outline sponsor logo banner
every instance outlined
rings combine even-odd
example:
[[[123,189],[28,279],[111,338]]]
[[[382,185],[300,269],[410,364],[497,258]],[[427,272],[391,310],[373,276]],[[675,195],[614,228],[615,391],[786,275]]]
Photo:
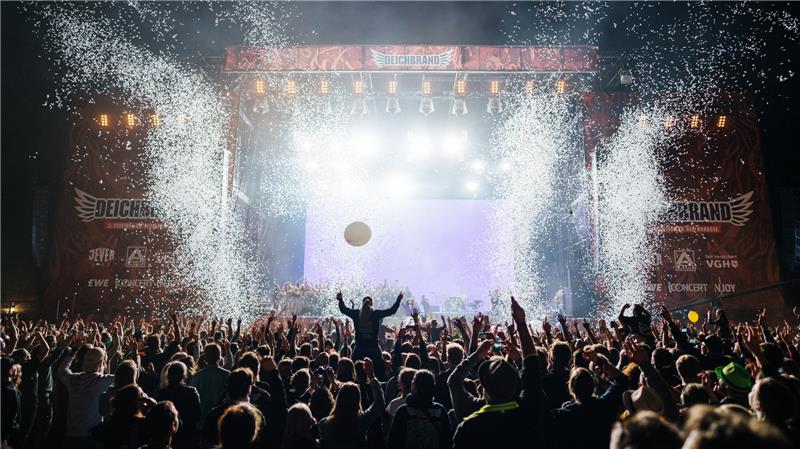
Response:
[[[674,251],[674,262],[676,271],[689,272],[693,272],[697,270],[697,266],[695,261],[694,252],[693,250],[682,249]]]
[[[100,247],[89,249],[89,260],[93,262],[96,265],[108,265],[115,260],[115,250],[110,248]]]
[[[662,292],[662,284],[660,283],[646,283],[645,286],[645,291],[650,293],[661,292]]]
[[[685,292],[698,293],[703,293],[707,292],[708,288],[708,284],[702,283],[668,283],[668,293],[681,293]]]
[[[146,247],[140,246],[128,246],[127,249],[126,262],[125,266],[129,268],[138,268],[147,267]]]
[[[161,277],[159,278],[146,278],[142,279],[122,278],[115,278],[114,287],[118,289],[123,288],[139,289],[154,288],[174,288],[181,285],[179,281],[174,278]]]
[[[387,54],[375,50],[371,50],[373,62],[379,67],[446,67],[453,58],[454,50],[453,49],[437,54]]]
[[[110,285],[110,280],[108,279],[89,279],[88,282],[88,287],[93,288],[108,288]]]
[[[705,257],[705,266],[710,269],[738,269],[739,263],[737,256],[733,255],[728,255],[724,254],[720,255],[714,255],[707,254]]]
[[[752,202],[753,190],[729,201],[721,202],[711,202],[707,201],[699,202],[672,202],[667,211],[666,220],[673,223],[680,223],[684,222],[697,223],[729,223],[735,226],[743,226],[749,221],[749,217],[753,212],[753,200]]]
[[[156,211],[145,199],[121,198],[101,198],[93,196],[75,187],[74,191],[75,209],[83,222],[90,222],[101,219],[106,220],[152,220],[156,219]]]

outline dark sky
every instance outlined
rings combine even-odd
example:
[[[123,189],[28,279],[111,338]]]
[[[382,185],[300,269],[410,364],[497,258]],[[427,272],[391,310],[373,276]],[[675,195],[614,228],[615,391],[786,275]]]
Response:
[[[54,193],[58,191],[66,157],[67,117],[65,113],[44,108],[42,104],[58,82],[47,62],[47,54],[26,16],[15,2],[2,2],[2,181],[2,290],[4,298],[22,292],[34,295],[41,273],[36,271],[31,254],[32,192],[37,184]],[[302,2],[291,6],[301,13],[286,28],[307,43],[416,44],[507,44],[516,22],[527,24],[517,31],[516,37],[529,39],[536,35],[536,23],[523,8],[515,8],[519,15],[511,17],[508,12],[510,4],[499,2],[328,2],[324,3]],[[799,98],[798,76],[786,82],[767,80],[766,89],[754,100],[761,119],[764,158],[778,242],[781,238],[779,199],[779,190],[788,187],[800,187],[800,153],[795,132],[800,114],[800,106],[791,106]],[[234,28],[213,27],[213,14],[199,3],[186,16],[185,34],[183,56],[202,55],[221,56],[226,45],[236,45],[242,42],[241,31]],[[611,19],[599,27],[604,34],[598,43],[601,51],[625,50],[633,44],[621,30],[612,28],[614,14],[624,15],[631,5],[619,2],[612,5]],[[654,6],[653,21],[669,21],[672,15],[681,14],[682,4],[668,3]],[[556,42],[564,44],[582,44],[581,30],[577,30],[569,42]],[[800,5],[781,5],[777,8],[791,10],[796,18],[800,15]],[[766,64],[787,63],[772,59],[768,54]],[[791,61],[794,71],[800,74],[799,62]],[[800,60],[800,54],[794,41],[796,59]],[[578,7],[568,3],[567,8]],[[786,43],[776,42],[776,47]]]

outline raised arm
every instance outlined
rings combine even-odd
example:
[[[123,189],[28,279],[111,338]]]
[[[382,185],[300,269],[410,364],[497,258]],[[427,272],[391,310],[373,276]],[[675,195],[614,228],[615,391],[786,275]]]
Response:
[[[347,307],[344,302],[342,293],[338,292],[336,296],[337,301],[339,310],[341,313],[354,320],[356,320],[358,316],[358,311],[355,309]]]
[[[402,290],[397,297],[396,301],[390,308],[382,310],[378,310],[374,311],[375,318],[381,319],[395,314],[398,310],[400,306],[402,300],[404,296]]]

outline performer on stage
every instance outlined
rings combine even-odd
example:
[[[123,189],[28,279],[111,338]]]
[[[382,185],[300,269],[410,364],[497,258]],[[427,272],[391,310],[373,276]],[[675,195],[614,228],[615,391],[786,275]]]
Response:
[[[382,319],[396,313],[403,298],[403,292],[401,291],[395,302],[390,308],[382,310],[374,310],[372,298],[368,296],[363,298],[360,310],[349,308],[345,305],[341,291],[336,296],[340,312],[353,320],[355,331],[355,347],[353,351],[353,360],[363,359],[368,356],[373,362],[376,376],[381,380],[385,380],[385,365],[382,358],[382,353],[378,343],[378,333]]]

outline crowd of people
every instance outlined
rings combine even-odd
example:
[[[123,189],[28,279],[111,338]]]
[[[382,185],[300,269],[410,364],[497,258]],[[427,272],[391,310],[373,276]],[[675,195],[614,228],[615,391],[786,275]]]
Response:
[[[655,318],[641,305],[625,306],[614,321],[569,320],[560,316],[535,328],[513,297],[508,316],[422,320],[415,309],[411,319],[390,327],[381,321],[395,314],[404,302],[402,293],[386,308],[376,308],[367,296],[357,308],[348,306],[340,293],[336,298],[341,316],[312,321],[274,314],[243,326],[241,321],[181,317],[173,313],[161,320],[130,319],[124,316],[102,323],[66,315],[60,323],[4,315],[2,322],[2,445],[12,448],[218,448],[332,449],[538,448],[685,449],[788,448],[800,445],[800,365],[797,325],[769,326],[765,310],[751,322],[731,323],[722,310],[711,311],[697,326],[675,320],[665,308]]]

